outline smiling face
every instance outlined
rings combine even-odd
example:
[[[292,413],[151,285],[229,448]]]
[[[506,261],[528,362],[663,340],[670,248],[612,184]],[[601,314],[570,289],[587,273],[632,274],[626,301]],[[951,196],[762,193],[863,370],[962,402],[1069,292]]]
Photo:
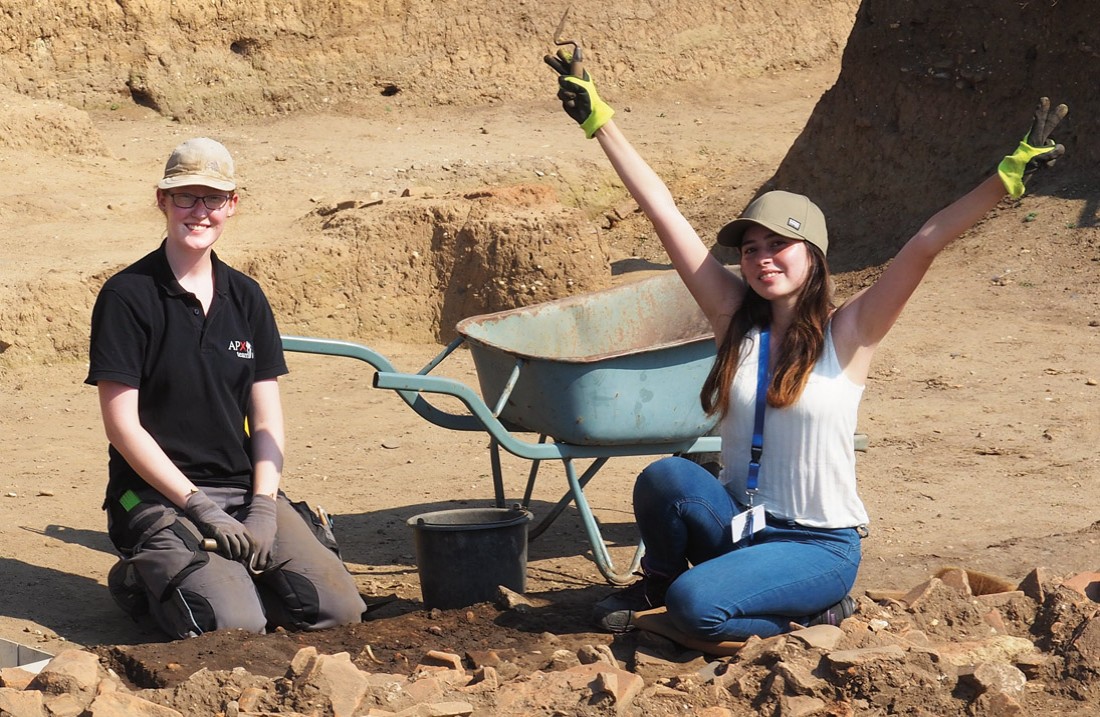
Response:
[[[796,299],[811,272],[811,259],[805,242],[779,235],[760,225],[754,225],[745,232],[741,245],[741,269],[743,277],[754,291],[766,300],[788,299],[792,301]]]
[[[239,198],[235,192],[223,191],[200,185],[189,185],[168,190],[157,189],[157,204],[166,217],[166,232],[168,244],[175,249],[190,252],[201,252],[209,250],[221,235],[227,219],[234,214]],[[208,208],[207,203],[215,205],[219,202],[212,197],[225,198],[224,204],[215,209]],[[186,204],[195,199],[193,207],[179,207],[176,202]]]

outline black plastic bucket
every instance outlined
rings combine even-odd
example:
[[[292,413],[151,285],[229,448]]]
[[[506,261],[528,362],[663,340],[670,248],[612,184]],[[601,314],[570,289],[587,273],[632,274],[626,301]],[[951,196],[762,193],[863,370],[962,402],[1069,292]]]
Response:
[[[408,519],[406,523],[414,529],[415,550],[423,601],[426,608],[451,609],[494,600],[499,585],[520,593],[525,591],[526,576],[528,524],[532,519],[531,512],[518,508],[474,508],[445,510],[421,514]]]

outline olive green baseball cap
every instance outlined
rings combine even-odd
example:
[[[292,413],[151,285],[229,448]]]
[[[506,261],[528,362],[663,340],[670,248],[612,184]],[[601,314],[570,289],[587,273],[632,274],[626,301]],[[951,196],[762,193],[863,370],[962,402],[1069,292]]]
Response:
[[[224,191],[231,191],[236,189],[234,161],[228,150],[220,143],[212,139],[201,137],[185,141],[176,147],[167,161],[163,177],[158,184],[159,189],[170,189],[175,187],[195,185],[208,187]]]
[[[821,210],[806,196],[780,190],[774,190],[761,195],[750,203],[739,218],[728,223],[718,232],[717,242],[723,246],[740,247],[745,231],[754,224],[762,226],[782,236],[807,242],[819,248],[823,254],[827,253],[828,236],[825,218]]]

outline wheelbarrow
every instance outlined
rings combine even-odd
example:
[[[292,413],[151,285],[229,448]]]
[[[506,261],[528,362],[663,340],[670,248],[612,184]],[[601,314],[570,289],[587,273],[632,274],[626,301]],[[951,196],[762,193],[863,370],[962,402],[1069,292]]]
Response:
[[[714,453],[720,450],[720,438],[710,435],[716,421],[700,408],[699,392],[716,356],[711,328],[676,273],[665,272],[606,290],[466,319],[456,325],[458,336],[416,374],[398,372],[387,358],[363,345],[345,341],[295,336],[281,337],[285,350],[357,358],[375,367],[374,387],[393,390],[422,418],[449,430],[487,432],[490,437],[490,455],[496,507],[506,507],[500,449],[532,462],[521,507],[528,507],[542,460],[562,461],[569,488],[557,504],[530,529],[529,538],[537,538],[572,502],[577,508],[598,569],[611,584],[629,583],[645,549],[640,541],[626,570],[616,570],[583,490],[610,458],[645,455]],[[462,382],[429,374],[463,343],[469,347],[480,386],[480,395]],[[445,412],[428,401],[430,393],[458,398],[469,413]],[[575,461],[587,459],[592,462],[579,474]]]

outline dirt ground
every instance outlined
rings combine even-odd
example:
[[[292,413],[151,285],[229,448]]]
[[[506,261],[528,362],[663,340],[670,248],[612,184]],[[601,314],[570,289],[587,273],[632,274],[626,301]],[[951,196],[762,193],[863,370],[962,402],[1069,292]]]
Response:
[[[114,560],[101,509],[107,454],[93,388],[82,385],[87,320],[96,290],[104,277],[153,248],[161,235],[152,187],[172,146],[190,136],[213,135],[234,151],[243,182],[241,208],[216,250],[264,282],[284,332],[360,341],[386,356],[400,372],[414,372],[438,353],[463,315],[611,285],[667,266],[649,226],[635,214],[601,154],[559,110],[547,72],[544,98],[354,113],[305,111],[270,117],[179,121],[137,104],[87,110],[67,124],[80,149],[8,144],[0,159],[0,306],[0,421],[0,637],[53,653],[65,645],[132,646],[145,666],[162,664],[147,684],[167,685],[201,666],[243,666],[259,674],[279,674],[301,643],[359,654],[368,643],[387,669],[401,671],[433,640],[454,651],[510,645],[537,667],[547,632],[564,647],[611,639],[588,632],[587,607],[610,589],[593,564],[580,520],[572,507],[529,547],[528,593],[548,603],[518,626],[485,608],[451,617],[422,612],[409,517],[429,510],[491,504],[492,486],[486,434],[449,431],[418,418],[394,393],[371,388],[371,367],[345,359],[289,353],[291,374],[282,381],[288,426],[287,492],[331,513],[346,561],[366,597],[381,604],[364,625],[317,635],[229,636],[162,646],[155,632],[122,616],[108,597],[104,578]],[[859,457],[861,493],[874,520],[856,589],[909,588],[945,565],[961,566],[1019,580],[1038,565],[1064,575],[1098,568],[1100,464],[1095,438],[1100,421],[1100,255],[1096,175],[1068,162],[1020,202],[1007,201],[942,255],[877,355],[859,421],[871,447]],[[634,92],[615,87],[604,93],[618,110],[617,121],[670,184],[702,231],[712,233],[774,175],[842,70],[840,52],[811,66],[789,65],[750,77],[715,76]],[[628,562],[636,540],[629,499],[633,477],[648,457],[612,459],[586,490],[618,566]],[[837,279],[841,298],[875,276],[882,265],[878,248],[862,266],[849,250]],[[567,487],[558,466],[546,465],[536,486],[531,510],[543,515]],[[436,370],[476,388],[476,375],[466,350],[459,350]],[[500,264],[456,265],[464,241],[489,243]],[[509,500],[522,498],[528,465],[506,454],[504,465]],[[440,275],[467,277],[463,291],[439,290]],[[41,98],[30,112],[57,117],[58,102]],[[1026,126],[1031,96],[1005,116]],[[921,220],[898,205],[899,225]],[[495,280],[512,283],[507,292],[492,294]]]

